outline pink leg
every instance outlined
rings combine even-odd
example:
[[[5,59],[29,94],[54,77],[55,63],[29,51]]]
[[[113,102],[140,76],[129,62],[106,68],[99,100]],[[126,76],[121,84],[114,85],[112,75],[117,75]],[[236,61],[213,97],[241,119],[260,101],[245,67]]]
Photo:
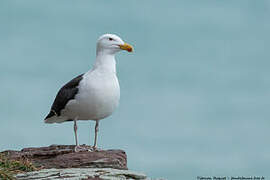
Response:
[[[96,120],[95,131],[95,137],[94,144],[93,148],[96,149],[97,149],[97,136],[99,128],[99,120]]]

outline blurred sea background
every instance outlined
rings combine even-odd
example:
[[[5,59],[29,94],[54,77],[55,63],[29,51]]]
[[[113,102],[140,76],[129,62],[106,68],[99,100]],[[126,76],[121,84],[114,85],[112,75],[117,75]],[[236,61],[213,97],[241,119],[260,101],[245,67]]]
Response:
[[[228,0],[224,1],[210,0],[181,1],[177,0],[160,1],[148,0],[126,1],[48,0],[0,0],[0,79],[1,83],[0,98],[0,150],[15,149],[32,146],[36,147],[54,144],[74,144],[73,123],[67,123],[50,125],[42,123],[60,87],[75,76],[90,69],[95,59],[95,47],[97,38],[104,33],[114,33],[135,47],[135,53],[120,52],[117,56],[117,67],[121,90],[121,99],[119,109],[110,117],[100,122],[99,147],[106,149],[124,149],[128,156],[128,167],[133,170],[144,172],[151,177],[162,177],[168,179],[195,179],[199,176],[262,176],[270,177],[270,130],[270,49],[270,1],[266,0]],[[79,122],[79,143],[93,144],[94,121]]]

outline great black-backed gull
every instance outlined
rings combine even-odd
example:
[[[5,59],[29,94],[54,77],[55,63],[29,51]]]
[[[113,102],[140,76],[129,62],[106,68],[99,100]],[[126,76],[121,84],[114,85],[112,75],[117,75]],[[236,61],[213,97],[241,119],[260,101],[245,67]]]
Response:
[[[111,115],[118,105],[120,96],[120,89],[117,76],[116,75],[116,69],[115,54],[121,50],[133,51],[133,47],[125,42],[119,37],[113,34],[104,34],[98,39],[96,49],[96,59],[93,68],[87,72],[76,77],[63,86],[59,91],[54,101],[50,111],[43,122],[48,123],[60,123],[70,121],[74,121],[75,143],[76,141],[75,151],[85,150],[78,145],[77,130],[77,120],[92,120],[96,121],[95,130],[95,136],[93,149],[97,149],[97,136],[99,125],[99,121]]]

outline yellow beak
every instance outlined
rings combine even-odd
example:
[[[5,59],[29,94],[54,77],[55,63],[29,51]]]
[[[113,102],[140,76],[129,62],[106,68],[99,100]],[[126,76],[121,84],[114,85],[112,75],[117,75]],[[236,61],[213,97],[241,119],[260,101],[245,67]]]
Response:
[[[124,45],[119,45],[120,49],[125,50],[129,52],[132,52],[133,51],[133,47],[130,45],[126,43],[122,44]]]

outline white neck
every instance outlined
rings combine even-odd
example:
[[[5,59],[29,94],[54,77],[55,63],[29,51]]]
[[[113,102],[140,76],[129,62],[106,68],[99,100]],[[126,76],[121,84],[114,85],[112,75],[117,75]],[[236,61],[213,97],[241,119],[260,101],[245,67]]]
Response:
[[[105,72],[116,73],[116,66],[115,55],[113,54],[101,53],[97,53],[96,60],[94,64],[94,69],[98,69]]]

